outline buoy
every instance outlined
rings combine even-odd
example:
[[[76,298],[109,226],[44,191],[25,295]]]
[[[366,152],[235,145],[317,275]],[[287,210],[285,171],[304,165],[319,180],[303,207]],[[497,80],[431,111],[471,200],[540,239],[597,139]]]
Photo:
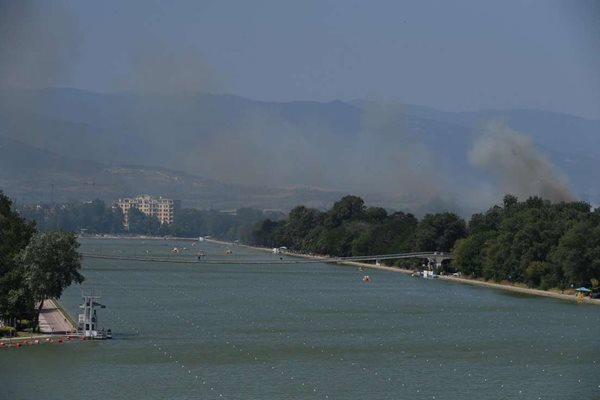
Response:
[[[57,341],[58,343],[62,343],[63,341],[60,337]]]
[[[52,341],[51,338],[47,338],[46,337],[45,342],[51,342]]]
[[[21,348],[21,343],[16,343],[15,347],[19,348],[20,346]]]

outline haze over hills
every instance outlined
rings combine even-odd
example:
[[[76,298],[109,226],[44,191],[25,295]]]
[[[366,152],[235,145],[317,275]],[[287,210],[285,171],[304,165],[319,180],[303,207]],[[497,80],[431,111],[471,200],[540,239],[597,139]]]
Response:
[[[600,183],[594,176],[600,165],[600,121],[536,110],[493,110],[455,113],[408,105],[392,105],[366,101],[320,103],[307,101],[281,103],[256,101],[232,95],[185,94],[102,94],[73,89],[54,88],[41,90],[4,90],[0,96],[0,188],[27,201],[47,201],[53,184],[55,200],[101,198],[109,201],[117,197],[145,192],[181,198],[187,206],[227,208],[246,206],[288,209],[297,203],[326,208],[340,193],[354,193],[364,196],[366,200],[392,208],[414,210],[447,206],[467,212],[487,207],[500,199],[503,192],[514,192],[518,195],[544,194],[557,200],[575,198],[600,203]]]
[[[286,210],[300,203],[316,207],[323,207],[331,203],[341,195],[337,192],[307,188],[278,188],[232,185],[161,167],[134,165],[112,165],[78,159],[54,153],[0,136],[0,187],[17,201],[25,203],[83,201],[98,198],[110,203],[118,198],[143,193],[149,193],[167,195],[182,200],[184,206],[203,209],[232,209],[242,207],[248,207]]]

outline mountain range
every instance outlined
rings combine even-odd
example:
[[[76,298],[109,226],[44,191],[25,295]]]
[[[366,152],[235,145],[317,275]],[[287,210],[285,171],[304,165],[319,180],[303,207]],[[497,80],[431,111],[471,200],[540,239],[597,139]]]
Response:
[[[41,90],[13,90],[0,92],[0,189],[24,202],[85,200],[96,197],[109,201],[141,193],[159,194],[181,199],[185,206],[203,208],[232,208],[244,206],[287,210],[297,204],[326,207],[343,193],[357,193],[372,203],[392,208],[416,210],[425,207],[454,207],[469,211],[484,205],[466,200],[483,191],[497,198],[505,189],[501,177],[474,164],[472,158],[474,144],[485,132],[491,121],[499,122],[531,141],[539,155],[565,183],[576,198],[600,204],[600,181],[596,176],[600,166],[600,121],[540,110],[487,110],[472,112],[446,112],[425,107],[360,100],[323,102],[302,101],[284,102],[262,102],[232,95],[132,93],[105,94],[65,88],[52,88]]]

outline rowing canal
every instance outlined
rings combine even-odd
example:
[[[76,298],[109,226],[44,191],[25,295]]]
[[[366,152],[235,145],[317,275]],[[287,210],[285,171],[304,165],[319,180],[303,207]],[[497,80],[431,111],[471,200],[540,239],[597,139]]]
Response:
[[[363,273],[352,267],[320,264],[215,264],[211,265],[84,259],[85,289],[98,289],[107,308],[98,311],[101,326],[112,329],[114,340],[59,343],[0,350],[0,390],[3,398],[14,399],[354,399],[600,399],[600,307],[443,281],[421,279],[387,271],[368,271],[372,282],[361,282]],[[209,259],[277,260],[279,256],[235,247],[229,256],[222,245],[161,240],[83,239],[81,251],[117,255],[152,255],[191,260],[201,248]],[[60,300],[73,316],[77,316],[81,287],[70,287]],[[188,247],[187,251],[175,255],[171,249]]]

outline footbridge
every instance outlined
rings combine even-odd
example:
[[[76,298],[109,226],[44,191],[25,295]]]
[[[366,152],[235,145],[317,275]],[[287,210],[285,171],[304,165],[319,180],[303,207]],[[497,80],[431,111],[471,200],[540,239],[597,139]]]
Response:
[[[283,252],[275,256],[262,259],[254,258],[239,258],[231,255],[227,256],[220,256],[212,257],[208,255],[198,258],[191,258],[190,255],[172,256],[167,257],[163,256],[137,256],[115,255],[92,253],[81,253],[82,258],[148,262],[174,263],[193,264],[226,264],[230,265],[235,264],[291,264],[324,263],[361,262],[373,261],[377,264],[384,260],[415,259],[427,260],[427,264],[432,267],[437,267],[441,266],[443,261],[451,259],[452,255],[449,253],[437,252],[418,252],[342,257],[318,256],[299,254],[291,252]]]

